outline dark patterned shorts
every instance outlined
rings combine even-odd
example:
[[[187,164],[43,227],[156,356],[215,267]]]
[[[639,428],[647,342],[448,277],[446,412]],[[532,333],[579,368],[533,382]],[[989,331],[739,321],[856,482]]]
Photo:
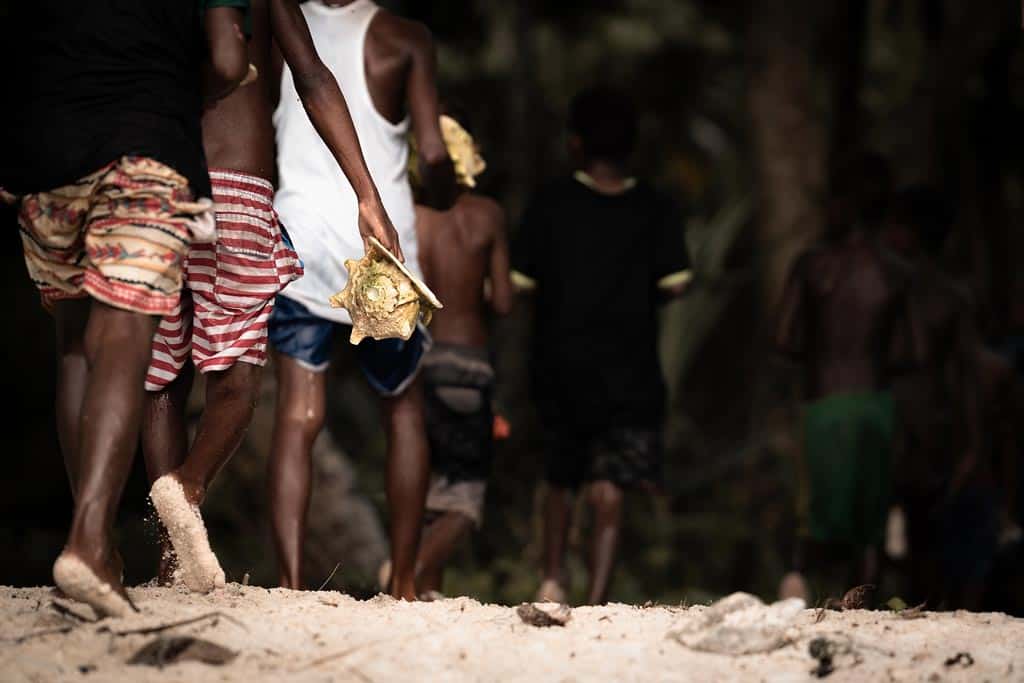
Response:
[[[661,483],[661,433],[659,429],[648,427],[611,426],[588,432],[580,430],[556,430],[551,439],[547,455],[546,476],[550,484],[563,488],[576,489],[586,482],[608,480],[624,488],[655,487]]]
[[[494,381],[494,373],[486,350],[437,342],[424,358],[422,373],[425,398],[425,415],[431,454],[433,472],[451,482],[466,481],[486,481],[491,470],[493,417],[491,405]]]

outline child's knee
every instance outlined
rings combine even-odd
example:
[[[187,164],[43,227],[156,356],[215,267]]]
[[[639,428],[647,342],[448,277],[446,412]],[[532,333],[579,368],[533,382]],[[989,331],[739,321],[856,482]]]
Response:
[[[588,491],[588,497],[591,504],[596,510],[609,512],[618,511],[622,507],[624,500],[624,493],[623,489],[613,482],[606,480],[599,480],[591,484]]]
[[[142,363],[147,366],[151,355],[152,339],[158,318],[138,313],[116,309],[94,301],[90,319],[84,335],[84,353],[91,364],[104,356],[109,360],[118,359],[123,366],[126,362]]]
[[[210,374],[208,381],[210,396],[212,400],[233,401],[237,400],[244,401],[254,407],[258,396],[262,368],[251,363],[239,362],[226,370]]]
[[[278,427],[291,431],[300,433],[304,439],[311,441],[317,437],[325,425],[326,417],[323,402],[315,400],[296,400],[285,404],[284,409],[279,418],[283,423]]]

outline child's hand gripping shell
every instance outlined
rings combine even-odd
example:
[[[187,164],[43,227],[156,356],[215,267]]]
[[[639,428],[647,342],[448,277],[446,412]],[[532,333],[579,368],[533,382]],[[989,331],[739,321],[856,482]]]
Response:
[[[344,261],[349,277],[346,287],[329,300],[332,307],[348,309],[352,322],[351,344],[359,344],[365,336],[377,339],[397,338],[409,339],[420,319],[428,325],[434,310],[444,307],[435,295],[374,238],[370,237],[371,248],[362,259]]]

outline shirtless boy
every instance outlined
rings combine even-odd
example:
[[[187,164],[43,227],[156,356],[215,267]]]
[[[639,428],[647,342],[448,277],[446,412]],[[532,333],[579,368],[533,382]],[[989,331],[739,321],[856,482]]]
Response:
[[[287,240],[272,203],[275,172],[274,144],[268,76],[272,78],[271,39],[290,67],[298,99],[340,171],[333,186],[323,187],[323,192],[353,192],[356,198],[348,222],[353,238],[372,235],[400,253],[397,238],[362,155],[346,103],[333,76],[320,59],[296,0],[253,0],[246,24],[250,29],[249,60],[264,77],[241,88],[206,112],[203,118],[203,141],[209,165],[217,214],[217,244],[195,245],[185,261],[185,294],[180,307],[162,321],[155,336],[146,387],[149,391],[143,440],[148,472],[153,484],[151,499],[170,537],[186,586],[202,593],[224,584],[224,573],[211,550],[198,510],[212,481],[238,447],[250,422],[266,357],[268,323],[279,291],[303,273],[301,263]],[[184,412],[194,367],[206,375],[206,403],[194,442],[188,446]],[[171,562],[162,562],[160,581],[170,581]]]
[[[302,554],[310,496],[312,446],[324,425],[327,371],[335,337],[348,338],[350,320],[346,310],[331,308],[327,300],[347,284],[342,262],[363,256],[364,242],[355,238],[352,226],[356,196],[327,192],[338,172],[295,101],[296,75],[287,69],[280,80],[281,96],[274,115],[281,186],[274,200],[305,266],[305,275],[280,294],[268,327],[278,375],[277,409],[268,475],[274,541],[280,565],[280,585],[297,589],[302,588]],[[409,125],[416,140],[427,203],[445,209],[454,198],[454,175],[439,127],[439,108],[434,80],[436,67],[432,38],[425,27],[392,15],[369,0],[314,0],[301,6],[320,54],[348,96],[353,121],[384,204],[400,236],[407,267],[418,272],[414,207],[407,175]],[[418,329],[409,340],[365,340],[353,350],[367,380],[381,396],[388,451],[387,492],[390,510],[390,538],[394,569],[389,592],[395,597],[415,600],[415,565],[429,477],[429,454],[423,419],[422,391],[416,378],[429,338]]]
[[[802,364],[805,402],[803,458],[809,485],[806,535],[811,543],[802,544],[798,566],[806,562],[815,575],[822,578],[826,561],[837,558],[844,568],[840,579],[844,589],[854,585],[878,582],[879,554],[890,504],[892,475],[893,405],[889,389],[892,371],[908,338],[906,279],[886,257],[874,238],[884,207],[886,170],[877,159],[865,158],[849,164],[840,177],[833,225],[825,242],[800,256],[791,271],[782,302],[776,339],[777,348]],[[793,572],[784,579],[780,592],[786,597],[810,598],[802,573]]]
[[[418,204],[416,208],[416,228],[419,244],[419,260],[427,282],[445,305],[435,313],[430,329],[435,343],[424,359],[423,370],[427,432],[429,437],[433,478],[426,502],[428,519],[417,560],[417,587],[420,595],[440,593],[445,565],[465,534],[481,524],[485,491],[492,460],[492,404],[495,376],[491,361],[488,325],[489,312],[503,317],[511,310],[513,296],[503,210],[495,201],[473,192],[475,176],[484,169],[472,139],[454,120],[444,116],[442,127],[461,190],[453,207],[443,212]]]

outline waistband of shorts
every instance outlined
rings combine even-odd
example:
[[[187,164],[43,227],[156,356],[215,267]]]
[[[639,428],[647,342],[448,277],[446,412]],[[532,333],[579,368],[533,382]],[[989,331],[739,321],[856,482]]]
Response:
[[[432,355],[436,358],[440,358],[447,354],[451,354],[462,359],[483,361],[491,366],[491,354],[489,348],[485,347],[439,342],[435,340],[428,358]]]
[[[251,193],[269,201],[273,201],[274,187],[272,183],[263,178],[234,170],[217,168],[210,168],[209,173],[213,190],[222,193],[234,190]]]

